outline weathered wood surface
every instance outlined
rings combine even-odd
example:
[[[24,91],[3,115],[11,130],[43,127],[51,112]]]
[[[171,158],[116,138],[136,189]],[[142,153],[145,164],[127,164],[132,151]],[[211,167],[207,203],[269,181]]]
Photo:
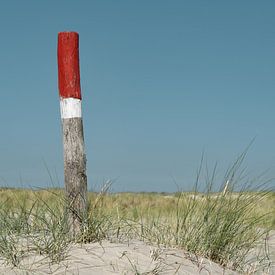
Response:
[[[65,119],[62,119],[63,136],[64,156],[64,171],[65,189],[67,197],[68,209],[68,219],[70,224],[71,233],[75,235],[80,231],[81,224],[85,215],[87,202],[87,188],[86,165],[86,160],[84,144],[83,127],[82,118],[69,118]]]

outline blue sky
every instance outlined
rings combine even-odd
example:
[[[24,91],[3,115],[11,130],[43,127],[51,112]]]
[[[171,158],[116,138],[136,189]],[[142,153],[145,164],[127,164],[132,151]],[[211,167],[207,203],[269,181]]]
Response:
[[[63,185],[63,163],[62,140],[57,83],[57,62],[56,57],[57,33],[61,31],[77,31],[80,36],[80,59],[83,112],[89,188],[99,187],[105,179],[117,179],[113,186],[113,191],[173,191],[177,189],[174,180],[184,189],[190,189],[193,184],[203,150],[210,168],[218,161],[217,175],[222,175],[224,171],[256,136],[255,140],[249,151],[245,163],[252,177],[268,168],[267,177],[275,177],[275,1],[165,1],[161,0],[121,1],[102,0],[80,1],[65,0],[53,1],[18,1],[12,0],[1,3],[0,16],[0,90],[1,94],[0,109],[1,114],[0,159],[0,183],[7,186],[44,187],[51,184],[46,165],[52,175],[54,184]]]

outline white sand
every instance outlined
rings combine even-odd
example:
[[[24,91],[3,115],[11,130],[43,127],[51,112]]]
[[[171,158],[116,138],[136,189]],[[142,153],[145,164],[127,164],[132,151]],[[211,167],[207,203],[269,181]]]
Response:
[[[206,274],[239,274],[235,271],[225,270],[217,264],[203,258],[192,256],[180,249],[161,248],[138,241],[133,240],[129,243],[112,243],[109,241],[102,241],[102,244],[97,243],[81,245],[72,245],[65,260],[58,264],[50,265],[48,260],[40,256],[34,255],[24,259],[20,268],[12,268],[5,266],[3,261],[0,261],[0,274],[8,275],[13,274],[84,274],[82,275],[95,274],[103,275],[112,274]],[[269,271],[264,273],[262,272],[256,274],[275,274],[275,231],[269,240],[273,264]]]

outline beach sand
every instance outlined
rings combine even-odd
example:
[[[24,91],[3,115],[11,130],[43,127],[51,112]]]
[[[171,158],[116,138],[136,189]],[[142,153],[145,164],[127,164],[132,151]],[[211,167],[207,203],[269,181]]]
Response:
[[[85,275],[92,274],[106,275],[113,274],[184,274],[240,274],[237,272],[226,269],[204,258],[194,256],[181,249],[173,248],[167,248],[150,244],[136,240],[132,240],[128,242],[112,242],[105,240],[100,243],[80,244],[72,244],[69,249],[65,259],[58,264],[51,264],[47,258],[37,255],[30,255],[21,262],[20,268],[13,268],[6,266],[4,262],[0,260],[0,274],[10,275],[13,274],[55,274],[81,274]],[[259,271],[255,274],[275,274],[275,230],[269,238],[270,259],[273,264],[263,271]]]

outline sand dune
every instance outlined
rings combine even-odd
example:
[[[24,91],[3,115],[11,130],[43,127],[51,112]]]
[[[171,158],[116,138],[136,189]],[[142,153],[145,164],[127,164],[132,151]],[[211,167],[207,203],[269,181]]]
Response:
[[[100,243],[80,244],[75,244],[71,245],[65,260],[58,264],[51,264],[49,260],[39,255],[30,255],[22,261],[20,268],[13,268],[6,266],[4,262],[0,260],[0,274],[10,275],[13,274],[55,274],[84,274],[82,275],[95,274],[105,275],[114,274],[185,274],[240,274],[237,272],[226,269],[204,258],[194,256],[180,249],[159,247],[158,246],[135,240],[128,242],[121,243],[104,240]],[[265,271],[259,271],[255,274],[275,274],[275,231],[273,231],[269,239],[270,260],[272,261],[271,266],[265,268]]]

